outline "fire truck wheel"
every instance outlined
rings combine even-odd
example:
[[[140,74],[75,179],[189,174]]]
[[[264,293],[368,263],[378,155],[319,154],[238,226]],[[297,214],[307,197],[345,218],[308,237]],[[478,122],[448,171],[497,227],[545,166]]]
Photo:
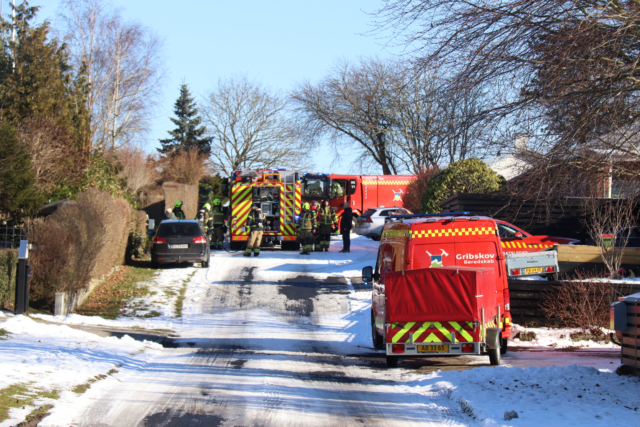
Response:
[[[371,311],[371,319],[372,339],[374,348],[380,350],[384,348],[384,338],[378,334],[377,330],[375,326],[375,319],[373,309]]]
[[[506,338],[502,338],[500,344],[500,354],[503,355],[507,353],[508,341],[508,339]]]
[[[398,365],[398,356],[387,356],[386,359],[388,368],[396,368]]]

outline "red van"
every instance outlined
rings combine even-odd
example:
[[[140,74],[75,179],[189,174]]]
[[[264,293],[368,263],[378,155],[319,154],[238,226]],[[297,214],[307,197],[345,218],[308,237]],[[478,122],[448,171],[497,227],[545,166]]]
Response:
[[[410,357],[476,354],[488,354],[492,365],[500,365],[500,356],[506,352],[507,340],[511,332],[511,320],[505,260],[496,221],[487,217],[469,216],[452,213],[434,214],[402,215],[393,218],[383,229],[375,267],[363,268],[363,281],[372,283],[371,327],[374,348],[386,350],[388,367],[396,367],[400,357]]]

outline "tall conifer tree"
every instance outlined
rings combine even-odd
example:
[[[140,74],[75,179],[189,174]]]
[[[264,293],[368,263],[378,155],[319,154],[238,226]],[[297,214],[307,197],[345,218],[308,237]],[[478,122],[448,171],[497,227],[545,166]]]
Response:
[[[206,126],[200,126],[202,120],[198,113],[195,100],[191,95],[186,84],[182,84],[180,88],[180,95],[174,105],[174,113],[177,118],[170,118],[178,128],[168,132],[172,137],[160,140],[162,147],[158,149],[159,152],[165,154],[173,150],[176,152],[197,148],[200,153],[208,155],[211,151],[211,137],[205,137],[206,130]]]

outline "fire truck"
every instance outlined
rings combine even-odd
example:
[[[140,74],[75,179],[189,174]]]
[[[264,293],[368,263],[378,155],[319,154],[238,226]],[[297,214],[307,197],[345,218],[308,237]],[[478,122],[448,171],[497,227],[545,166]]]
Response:
[[[296,240],[296,219],[301,210],[301,181],[299,172],[280,169],[275,170],[236,170],[229,179],[224,181],[223,185],[230,191],[230,249],[237,250],[244,248],[248,239],[250,231],[246,224],[249,212],[254,204],[258,204],[265,219],[263,238],[263,243],[272,243],[276,245],[281,245],[282,250],[298,250],[299,244]]]
[[[303,174],[302,179],[302,196],[303,202],[309,202],[329,199],[339,218],[342,213],[344,203],[349,203],[353,210],[354,222],[352,232],[355,228],[355,219],[368,209],[380,207],[403,207],[403,196],[407,189],[408,185],[418,178],[414,175],[347,175],[325,174]]]
[[[375,267],[366,267],[362,270],[363,282],[372,283],[371,331],[374,347],[385,350],[389,367],[397,366],[399,357],[457,356],[488,354],[491,365],[499,365],[501,357],[507,350],[507,339],[511,334],[510,301],[504,255],[495,220],[487,217],[470,216],[465,213],[402,215],[394,216],[383,229]]]

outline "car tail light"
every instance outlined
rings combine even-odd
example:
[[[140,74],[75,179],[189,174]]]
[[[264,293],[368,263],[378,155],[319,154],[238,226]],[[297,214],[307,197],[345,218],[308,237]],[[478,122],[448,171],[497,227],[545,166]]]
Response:
[[[392,344],[392,353],[404,353],[405,351],[405,349],[404,344]]]
[[[462,352],[465,353],[473,353],[475,349],[475,345],[473,344],[463,344],[462,347]]]
[[[546,268],[546,272],[549,273],[553,272],[555,271],[555,267],[551,266],[550,266]]]
[[[153,241],[154,244],[166,244],[166,240],[163,238],[159,237],[155,237]]]
[[[511,271],[511,275],[520,275],[520,269],[512,269]]]
[[[373,223],[372,219],[370,218],[372,217],[367,217],[369,218],[366,218],[365,222],[369,223]]]
[[[505,288],[503,291],[504,306],[504,310],[506,311],[510,311],[510,296],[508,288]]]
[[[206,237],[202,236],[201,236],[193,239],[193,243],[196,244],[202,244],[207,242]]]

